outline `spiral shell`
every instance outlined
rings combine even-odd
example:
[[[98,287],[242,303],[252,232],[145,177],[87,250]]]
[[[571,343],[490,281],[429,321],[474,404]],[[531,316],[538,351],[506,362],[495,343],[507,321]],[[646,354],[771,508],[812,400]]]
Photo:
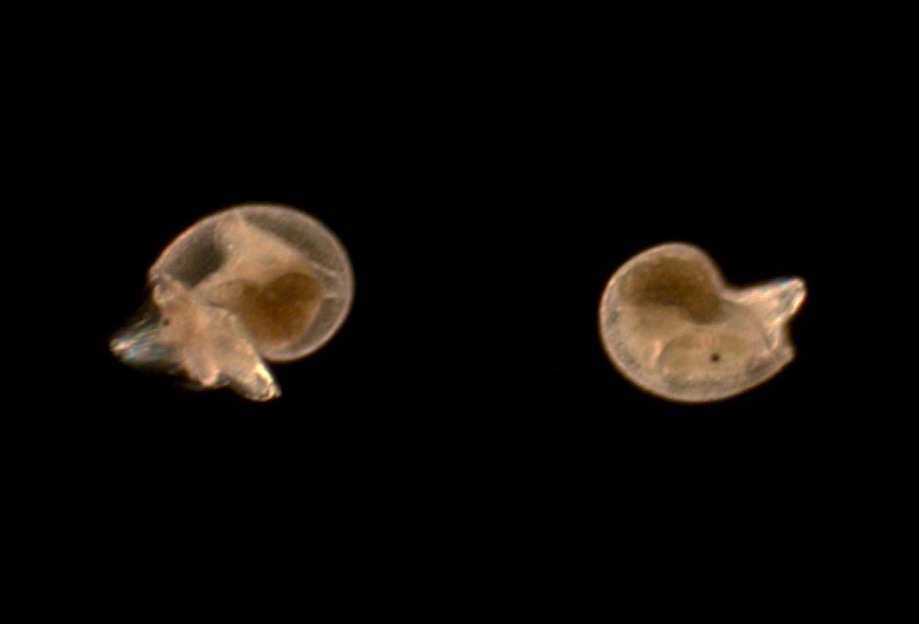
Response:
[[[317,350],[335,334],[348,314],[353,296],[353,273],[344,247],[317,219],[290,207],[267,204],[244,204],[215,213],[195,223],[166,247],[147,274],[152,293],[141,319],[113,337],[111,350],[124,362],[140,368],[165,370],[183,375],[202,388],[230,387],[251,400],[266,400],[280,396],[280,391],[265,363],[297,360]]]
[[[788,322],[798,311],[805,297],[805,284],[801,278],[785,278],[746,288],[735,288],[726,284],[713,260],[700,248],[684,243],[667,243],[641,252],[618,269],[609,281],[601,301],[599,315],[602,340],[607,353],[616,368],[632,383],[656,396],[679,402],[704,402],[721,400],[741,393],[770,379],[794,359],[794,348],[788,336]]]

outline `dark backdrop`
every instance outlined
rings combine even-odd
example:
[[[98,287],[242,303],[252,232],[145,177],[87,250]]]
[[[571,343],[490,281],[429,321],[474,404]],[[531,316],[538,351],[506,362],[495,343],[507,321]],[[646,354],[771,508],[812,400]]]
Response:
[[[268,514],[280,523],[319,522],[319,531],[344,530],[366,549],[387,548],[385,518],[403,518],[412,531],[446,530],[438,518],[519,536],[542,517],[567,518],[597,538],[606,522],[658,526],[665,535],[675,518],[703,514],[708,505],[728,506],[732,515],[710,519],[725,530],[760,530],[752,519],[767,517],[775,532],[756,548],[780,548],[790,536],[817,531],[808,513],[834,486],[826,471],[838,430],[826,397],[833,385],[827,292],[836,275],[830,235],[846,186],[832,92],[841,63],[800,19],[740,20],[729,30],[700,18],[621,16],[605,25],[414,33],[408,36],[333,27],[303,34],[293,26],[252,41],[226,33],[205,45],[188,35],[179,44],[125,35],[120,60],[100,49],[73,82],[85,101],[68,126],[63,160],[79,164],[69,183],[82,198],[91,243],[83,253],[95,278],[79,287],[93,305],[80,329],[89,361],[76,368],[75,412],[55,434],[80,441],[80,466],[91,465],[99,495],[123,501],[125,521],[214,505],[231,514]],[[322,350],[304,361],[273,367],[285,396],[270,404],[250,404],[228,391],[195,393],[120,365],[107,351],[107,338],[144,299],[145,271],[172,238],[203,215],[246,200],[281,202],[313,213],[338,235],[350,254],[357,282],[353,310],[341,330]],[[607,279],[631,255],[664,241],[689,241],[709,251],[735,285],[794,275],[806,278],[810,294],[791,331],[799,356],[776,379],[727,402],[691,406],[669,403],[640,392],[617,373],[604,354],[597,330],[597,306]]]
[[[820,88],[827,73],[814,71],[802,43],[792,52],[757,32],[695,36],[672,24],[617,36],[472,40],[461,37],[387,41],[338,31],[250,58],[246,50],[234,50],[216,59],[168,63],[159,73],[157,55],[137,60],[130,73],[104,76],[109,102],[94,116],[99,153],[80,183],[91,186],[96,242],[91,246],[108,278],[94,331],[102,369],[121,399],[139,409],[224,410],[259,420],[293,413],[312,423],[334,420],[332,412],[359,419],[378,408],[377,422],[423,413],[431,422],[457,412],[459,421],[533,421],[573,418],[605,425],[646,416],[784,413],[811,397],[822,290],[830,272],[826,236],[837,199],[826,188],[844,182],[832,154],[839,141]],[[145,271],[170,239],[205,214],[244,201],[281,202],[312,212],[338,234],[352,256],[357,296],[347,324],[329,345],[309,360],[276,368],[286,396],[274,405],[249,405],[226,393],[192,394],[123,369],[105,354],[105,338],[143,298]],[[647,396],[622,380],[605,358],[598,336],[596,314],[602,287],[621,262],[650,245],[685,240],[708,250],[736,285],[796,274],[807,279],[811,294],[793,329],[800,357],[775,380],[737,399],[709,406],[676,406]]]

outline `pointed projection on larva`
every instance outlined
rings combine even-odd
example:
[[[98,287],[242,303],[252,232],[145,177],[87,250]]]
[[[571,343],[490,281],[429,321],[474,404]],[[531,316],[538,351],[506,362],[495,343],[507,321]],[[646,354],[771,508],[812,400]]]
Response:
[[[299,360],[320,348],[338,331],[350,308],[354,290],[352,269],[345,250],[333,234],[312,216],[285,206],[266,204],[243,204],[208,216],[186,230],[164,250],[148,272],[150,297],[135,321],[112,338],[110,348],[121,361],[142,369],[166,371],[186,377],[195,386],[208,389],[229,386],[247,399],[262,401],[280,396],[280,390],[265,363]]]
[[[628,380],[649,393],[668,400],[693,403],[717,401],[736,395],[765,382],[775,375],[794,358],[794,349],[788,335],[788,325],[805,298],[805,284],[801,278],[786,278],[744,288],[736,288],[726,284],[713,260],[698,247],[681,243],[668,243],[643,251],[626,262],[611,278],[602,297],[599,313],[602,342],[613,364]]]

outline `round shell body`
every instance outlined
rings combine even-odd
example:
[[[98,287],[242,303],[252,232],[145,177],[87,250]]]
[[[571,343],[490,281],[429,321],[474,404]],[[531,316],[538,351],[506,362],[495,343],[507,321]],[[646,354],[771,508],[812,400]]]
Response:
[[[733,288],[726,284],[713,260],[698,247],[682,243],[669,243],[646,250],[627,261],[611,278],[602,297],[599,314],[602,342],[609,357],[618,370],[635,385],[659,397],[680,402],[704,402],[721,400],[741,393],[768,380],[793,359],[794,349],[788,337],[787,324],[802,304],[805,293],[804,281],[798,278],[782,279],[746,288]]]
[[[148,272],[153,312],[112,339],[112,350],[125,362],[142,367],[156,366],[186,375],[196,384],[207,388],[229,385],[249,399],[264,400],[278,396],[280,392],[263,361],[283,362],[298,359],[316,351],[336,333],[350,310],[354,287],[352,270],[344,247],[327,228],[311,216],[287,206],[268,204],[244,204],[215,213],[192,225],[167,246]]]

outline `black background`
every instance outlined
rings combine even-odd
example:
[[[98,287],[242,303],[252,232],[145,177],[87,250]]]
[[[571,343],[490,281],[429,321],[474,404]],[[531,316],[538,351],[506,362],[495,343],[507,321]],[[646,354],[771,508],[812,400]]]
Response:
[[[105,501],[118,510],[107,526],[114,532],[143,532],[165,549],[169,535],[209,543],[224,517],[274,523],[290,548],[333,542],[343,549],[396,557],[394,542],[473,551],[495,540],[529,558],[536,535],[555,523],[571,547],[607,548],[607,526],[654,532],[658,541],[696,557],[693,530],[741,536],[746,557],[782,558],[804,539],[826,557],[820,505],[842,485],[831,467],[841,427],[826,398],[834,383],[828,294],[839,270],[831,232],[847,200],[846,145],[836,96],[847,59],[829,38],[827,22],[801,15],[736,16],[730,28],[706,15],[617,15],[601,22],[468,29],[457,26],[401,31],[271,24],[271,30],[223,28],[141,35],[129,30],[64,66],[65,91],[82,103],[62,124],[60,161],[76,165],[64,184],[83,198],[79,222],[87,231],[80,295],[93,302],[80,327],[84,358],[75,368],[71,410],[57,413],[55,438],[77,441],[75,481],[85,489],[80,506]],[[335,232],[350,253],[356,280],[355,305],[339,333],[314,357],[272,368],[285,395],[267,404],[248,403],[229,391],[193,392],[122,366],[107,350],[108,338],[144,299],[145,272],[166,244],[200,217],[246,201],[280,202],[311,212]],[[709,405],[678,405],[645,394],[620,377],[603,353],[596,324],[602,290],[615,269],[638,251],[665,241],[687,241],[707,249],[735,285],[794,275],[805,278],[810,293],[791,333],[799,355],[779,376],[735,399]]]
[[[828,76],[801,47],[771,45],[767,32],[687,33],[677,24],[658,24],[624,37],[490,39],[426,38],[393,41],[336,31],[250,58],[245,48],[211,64],[196,58],[155,71],[161,58],[139,59],[129,76],[106,76],[113,97],[101,134],[102,159],[90,175],[98,210],[95,251],[107,279],[94,329],[102,353],[108,336],[143,299],[145,271],[168,242],[198,218],[233,204],[249,201],[283,202],[315,214],[338,235],[352,256],[357,286],[353,311],[336,339],[310,360],[276,368],[285,398],[271,405],[249,405],[226,393],[195,394],[152,381],[100,355],[119,400],[152,412],[193,409],[266,419],[293,413],[310,422],[334,420],[325,405],[349,415],[378,408],[407,414],[464,411],[466,420],[524,419],[553,412],[606,421],[644,416],[771,413],[808,400],[818,332],[822,290],[832,276],[825,233],[835,206],[825,189],[843,181],[832,152],[840,141],[820,85]],[[644,395],[619,378],[602,351],[597,332],[597,305],[605,283],[619,264],[646,247],[666,241],[688,241],[709,250],[732,283],[746,284],[792,274],[806,278],[811,294],[793,329],[800,356],[780,377],[738,399],[708,406],[676,406]]]

